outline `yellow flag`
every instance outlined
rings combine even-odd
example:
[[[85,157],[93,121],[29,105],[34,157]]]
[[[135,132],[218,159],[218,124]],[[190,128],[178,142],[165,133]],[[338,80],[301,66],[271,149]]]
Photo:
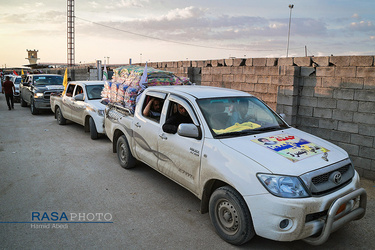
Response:
[[[24,75],[24,72],[22,68],[21,75]]]
[[[63,81],[64,90],[62,94],[63,96],[65,93],[68,82],[68,75],[67,68],[66,68]]]

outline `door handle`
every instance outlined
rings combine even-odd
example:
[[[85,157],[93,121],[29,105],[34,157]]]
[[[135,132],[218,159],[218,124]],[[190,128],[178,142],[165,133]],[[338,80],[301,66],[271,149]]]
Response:
[[[138,128],[142,127],[141,126],[138,121],[136,124],[135,122],[135,126]]]
[[[159,137],[163,140],[167,140],[167,136],[165,136],[164,132],[163,134],[159,134]]]

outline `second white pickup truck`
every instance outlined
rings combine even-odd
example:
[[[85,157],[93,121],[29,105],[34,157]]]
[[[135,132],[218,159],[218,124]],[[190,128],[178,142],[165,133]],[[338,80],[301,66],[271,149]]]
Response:
[[[70,120],[76,123],[83,125],[85,129],[85,132],[90,132],[91,139],[97,139],[99,135],[104,133],[104,112],[105,106],[101,102],[101,92],[104,86],[104,81],[77,81],[73,82],[69,82],[66,88],[66,92],[61,95],[63,96],[50,96],[50,102],[51,110],[55,113],[55,117],[59,125],[65,125],[67,120]]]
[[[312,135],[289,126],[283,119],[260,100],[250,94],[234,90],[200,86],[168,86],[164,87],[149,87],[143,93],[133,115],[116,106],[107,106],[105,114],[105,132],[113,144],[113,152],[117,154],[121,166],[127,169],[134,167],[138,159],[187,189],[201,200],[201,213],[209,212],[212,223],[220,237],[231,244],[240,245],[250,240],[255,235],[278,241],[292,241],[302,239],[311,244],[318,245],[324,243],[332,232],[354,220],[361,219],[365,215],[367,195],[364,189],[359,187],[359,177],[347,153],[336,145]]]

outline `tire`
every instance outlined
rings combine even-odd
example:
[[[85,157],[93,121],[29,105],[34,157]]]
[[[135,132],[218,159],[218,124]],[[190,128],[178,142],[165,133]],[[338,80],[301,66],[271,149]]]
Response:
[[[92,117],[89,118],[89,119],[90,135],[92,140],[94,140],[98,139],[98,133],[96,128],[95,123]]]
[[[35,107],[35,102],[33,98],[32,98],[30,102],[30,109],[32,114],[35,115],[39,114],[39,110]]]
[[[61,110],[58,106],[56,110],[56,115],[57,123],[60,125],[65,125],[67,120],[64,118]]]
[[[122,136],[118,138],[116,146],[117,148],[117,154],[121,167],[128,169],[134,168],[136,163],[136,160],[132,155],[130,151],[128,143],[126,138],[123,134]]]
[[[209,212],[212,224],[213,224],[219,236],[224,240],[234,245],[241,245],[247,242],[255,236],[255,232],[252,221],[250,212],[242,196],[234,189],[228,186],[223,186],[214,191],[210,198],[209,205]]]
[[[21,107],[27,107],[27,104],[22,97],[21,95],[20,99]]]

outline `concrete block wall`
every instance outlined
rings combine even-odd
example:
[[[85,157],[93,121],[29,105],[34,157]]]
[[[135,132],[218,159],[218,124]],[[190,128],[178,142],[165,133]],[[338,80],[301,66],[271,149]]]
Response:
[[[343,56],[337,57],[333,56],[331,57],[311,58],[311,65],[301,67],[301,74],[298,85],[299,98],[297,107],[297,120],[296,127],[326,139],[343,148],[349,153],[353,162],[361,176],[371,179],[375,179],[375,77],[374,56]]]
[[[187,77],[188,67],[201,67],[201,85],[224,87],[241,90],[252,94],[260,98],[279,113],[285,113],[287,122],[295,127],[323,138],[345,149],[349,154],[359,174],[367,178],[375,180],[375,73],[374,56],[332,56],[328,57],[264,58],[240,58],[184,62],[163,62],[148,65],[177,73],[175,74]]]
[[[68,69],[68,76],[76,80],[90,80],[90,69],[86,67],[76,67],[73,69]],[[46,69],[43,69],[43,72],[48,73],[54,74],[58,74],[64,76],[65,72],[65,69],[63,68],[50,68]],[[73,76],[74,73],[74,78]]]

